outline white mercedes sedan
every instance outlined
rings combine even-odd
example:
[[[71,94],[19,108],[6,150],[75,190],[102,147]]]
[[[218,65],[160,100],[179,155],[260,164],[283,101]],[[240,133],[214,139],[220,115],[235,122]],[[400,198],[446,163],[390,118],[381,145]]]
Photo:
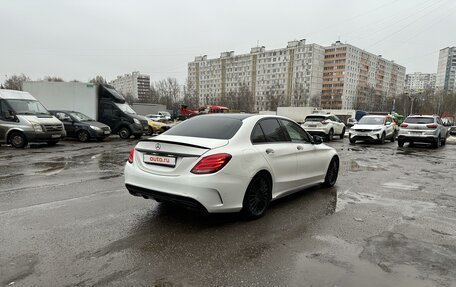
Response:
[[[162,202],[172,202],[212,213],[233,212],[241,211],[249,218],[258,218],[264,214],[271,201],[311,186],[319,184],[330,187],[336,183],[339,169],[339,158],[335,149],[326,146],[318,136],[312,137],[294,121],[283,117],[266,115],[238,114],[209,114],[194,117],[187,120],[158,136],[141,141],[132,149],[125,167],[125,184],[130,194]]]

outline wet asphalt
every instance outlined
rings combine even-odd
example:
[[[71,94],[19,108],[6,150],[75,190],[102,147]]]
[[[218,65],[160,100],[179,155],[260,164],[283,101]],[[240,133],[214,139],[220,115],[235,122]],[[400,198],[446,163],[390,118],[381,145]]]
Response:
[[[104,142],[80,143],[73,141],[63,141],[54,147],[38,146],[20,150],[0,145],[0,286],[378,286],[456,286],[456,145],[449,144],[437,150],[424,146],[398,148],[396,143],[350,145],[347,139],[327,143],[337,149],[341,159],[341,168],[336,186],[330,189],[318,187],[310,188],[273,203],[266,215],[259,220],[246,221],[237,214],[207,216],[168,204],[163,204],[129,195],[123,184],[123,167],[135,140],[123,141],[118,138],[109,138]]]

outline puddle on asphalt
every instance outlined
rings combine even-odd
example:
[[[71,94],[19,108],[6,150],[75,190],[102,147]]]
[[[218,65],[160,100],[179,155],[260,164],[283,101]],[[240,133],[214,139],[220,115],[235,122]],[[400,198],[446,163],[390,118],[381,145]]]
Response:
[[[357,160],[351,159],[353,160],[342,160],[340,166],[340,171],[342,174],[346,174],[348,172],[369,171],[382,171],[386,170],[385,168],[378,165],[374,165],[366,161],[361,160]]]
[[[389,232],[383,232],[381,234],[368,238],[365,246],[359,257],[381,267],[383,271],[390,273],[394,271],[398,265],[407,265],[415,267],[420,273],[420,278],[428,278],[436,281],[441,284],[447,284],[453,282],[456,277],[456,249],[452,246],[443,246],[418,240],[408,238],[402,234]]]

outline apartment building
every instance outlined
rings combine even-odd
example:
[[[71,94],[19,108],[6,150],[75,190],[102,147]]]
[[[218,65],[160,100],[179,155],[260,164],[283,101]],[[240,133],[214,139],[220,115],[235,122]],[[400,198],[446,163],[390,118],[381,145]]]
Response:
[[[416,73],[406,75],[405,86],[405,87],[404,91],[408,93],[417,93],[422,92],[428,90],[433,90],[435,89],[436,79],[436,74],[434,73],[428,73],[414,72]]]
[[[349,44],[344,44],[339,41],[337,41],[330,46],[325,48],[325,56],[323,76],[323,84],[321,100],[321,107],[328,109],[354,109],[359,108],[360,103],[371,103],[375,106],[370,108],[376,109],[375,104],[379,105],[386,100],[394,98],[397,95],[402,93],[404,89],[405,73],[405,67],[399,65],[391,61],[385,59],[380,55],[375,55],[366,51]]]
[[[438,65],[436,79],[436,90],[442,90],[448,92],[456,92],[456,47],[448,47],[440,50],[439,55]]]
[[[109,83],[117,90],[121,92],[125,96],[129,95],[133,96],[136,100],[141,100],[145,98],[149,95],[150,89],[150,75],[141,74],[138,70],[130,74],[126,74],[122,76],[119,76],[114,80]]]
[[[235,55],[233,51],[221,53],[220,58],[210,59],[205,56],[196,57],[194,61],[188,64],[188,80],[198,98],[200,106],[220,103],[222,98],[239,93],[243,89],[247,89],[253,98],[254,111],[268,110],[274,105],[301,106],[308,106],[312,101],[319,100],[321,92],[324,54],[324,47],[316,44],[306,44],[304,39],[297,41],[290,41],[285,48],[268,50],[264,47],[253,47],[248,54]]]

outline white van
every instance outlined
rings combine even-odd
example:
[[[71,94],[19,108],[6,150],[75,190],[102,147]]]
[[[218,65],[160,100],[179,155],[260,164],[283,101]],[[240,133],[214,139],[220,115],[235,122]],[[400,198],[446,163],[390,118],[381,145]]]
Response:
[[[11,90],[0,89],[0,143],[10,144],[17,148],[22,148],[27,146],[29,142],[45,142],[50,145],[54,145],[66,135],[63,123],[49,113],[43,105],[30,94],[26,92]]]

